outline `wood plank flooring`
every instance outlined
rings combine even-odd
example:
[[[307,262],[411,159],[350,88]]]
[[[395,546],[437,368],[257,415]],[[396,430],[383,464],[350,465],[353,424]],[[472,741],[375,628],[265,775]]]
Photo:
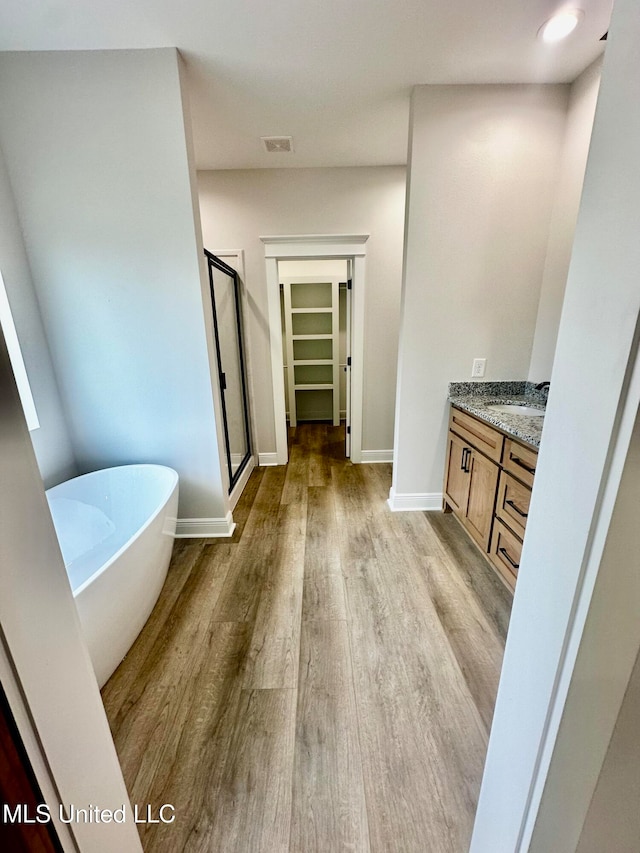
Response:
[[[234,513],[238,529],[226,540],[177,540],[164,590],[144,630],[102,694],[132,802],[155,809],[167,802],[176,807],[174,824],[139,825],[146,853],[340,853],[466,853],[470,838],[510,612],[510,597],[451,517],[435,513],[390,513],[386,504],[392,471],[389,465],[353,465],[344,458],[344,428],[305,423],[290,431],[290,465],[255,470]]]

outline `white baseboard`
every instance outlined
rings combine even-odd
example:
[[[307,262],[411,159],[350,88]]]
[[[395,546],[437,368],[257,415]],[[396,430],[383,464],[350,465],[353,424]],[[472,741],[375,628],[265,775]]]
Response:
[[[207,538],[228,537],[233,535],[236,526],[230,510],[224,518],[192,518],[178,519],[176,527],[176,531],[175,538]]]
[[[442,505],[443,497],[442,493],[396,493],[392,486],[389,494],[389,498],[387,502],[390,509],[395,512],[400,511],[438,511],[442,510]]]
[[[255,457],[252,456],[243,471],[229,496],[230,506],[232,512],[235,507],[249,478],[255,467]]]
[[[277,452],[270,452],[266,453],[259,453],[258,458],[258,462],[259,466],[275,466],[279,464],[278,460],[278,456]]]
[[[361,463],[393,463],[393,449],[388,450],[361,450]]]

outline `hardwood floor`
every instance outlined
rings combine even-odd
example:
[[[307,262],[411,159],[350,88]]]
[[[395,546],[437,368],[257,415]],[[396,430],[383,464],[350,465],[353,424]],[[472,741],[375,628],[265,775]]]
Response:
[[[465,853],[470,838],[510,612],[510,597],[451,517],[433,513],[390,513],[386,504],[391,476],[391,465],[353,465],[344,458],[344,429],[306,423],[291,431],[289,466],[255,470],[233,515],[238,525],[233,537],[225,540],[177,540],[164,590],[144,630],[102,694],[132,802],[155,809],[166,802],[176,807],[175,823],[139,825],[146,853],[205,851],[212,853],[336,853],[347,850],[356,853]]]

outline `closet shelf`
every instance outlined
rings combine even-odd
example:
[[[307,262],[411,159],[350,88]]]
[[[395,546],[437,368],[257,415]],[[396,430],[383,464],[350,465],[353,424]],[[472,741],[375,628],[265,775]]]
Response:
[[[298,360],[293,362],[294,367],[297,366],[304,366],[327,365],[332,365],[332,359],[325,359],[323,360],[319,359],[317,360]],[[340,363],[339,366],[341,368],[345,368],[349,365],[346,363]],[[289,365],[285,364],[283,366],[285,370],[288,369]]]
[[[296,384],[294,386],[294,391],[301,391],[324,390],[333,390],[333,382],[327,383],[318,383]]]
[[[315,402],[312,397],[300,397],[296,400],[297,392],[329,392],[331,396],[331,414],[334,426],[338,426],[340,422],[339,391],[340,385],[339,350],[339,281],[337,277],[328,282],[309,280],[301,281],[291,278],[283,278],[283,290],[286,360],[290,368],[286,372],[286,379],[289,392],[289,422],[292,427],[297,425],[298,406],[310,401]],[[301,354],[312,358],[294,359],[295,342],[300,342],[331,342],[320,345],[301,346]],[[295,304],[292,294],[295,289]],[[324,358],[313,357],[324,354]],[[325,398],[322,408],[327,404]]]

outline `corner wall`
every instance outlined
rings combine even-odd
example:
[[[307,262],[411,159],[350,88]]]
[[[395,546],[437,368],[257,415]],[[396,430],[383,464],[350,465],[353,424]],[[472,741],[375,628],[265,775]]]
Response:
[[[222,477],[213,394],[206,301],[208,297],[192,191],[188,136],[183,113],[179,60],[175,48],[152,50],[3,54],[0,58],[0,135],[22,225],[31,268],[80,471],[133,462],[158,462],[175,468],[180,476],[180,517],[195,519],[224,518],[229,505]]]
[[[617,720],[616,725],[587,814],[576,853],[599,853],[609,850],[619,853],[637,853],[640,845],[640,811],[637,806],[640,801],[640,740],[637,729],[640,712],[640,655],[636,661]]]
[[[602,55],[584,71],[571,85],[566,123],[566,128],[558,179],[558,187],[550,225],[547,251],[528,378],[536,383],[550,379],[576,224],[590,143],[603,60]]]
[[[404,266],[395,431],[395,460],[391,504],[414,509],[440,509],[448,412],[447,399],[448,382],[469,379],[473,357],[487,358],[486,380],[527,379],[567,106],[568,86],[470,85],[466,86],[417,86],[412,97]]]
[[[4,281],[40,424],[40,428],[30,433],[44,485],[48,488],[74,476],[77,472],[68,429],[64,414],[29,266],[4,158],[0,150],[0,268]]]
[[[2,521],[2,558],[0,562],[0,677],[55,827],[59,825],[60,806],[98,804],[101,809],[125,808],[131,819],[131,807],[121,770],[52,521],[3,336],[0,329],[0,517]],[[136,825],[130,818],[122,823],[76,822],[61,825],[65,849],[108,853],[115,850],[130,853],[142,853]]]
[[[251,315],[246,318],[251,355],[258,450],[262,453],[273,453],[276,447],[269,342],[266,272],[262,235],[368,233],[367,251],[363,423],[363,448],[369,450],[390,450],[393,446],[393,418],[395,394],[402,253],[405,182],[405,167],[356,167],[339,168],[203,171],[198,173],[201,214],[205,246],[211,251],[244,249],[246,284]]]
[[[640,243],[637,235],[640,218],[640,114],[636,108],[640,98],[640,8],[635,0],[617,0],[612,16],[551,381],[551,385],[510,625],[470,853],[484,853],[488,850],[575,853],[640,645],[638,551],[640,547],[637,513],[640,496],[640,360],[638,352],[640,321]]]

